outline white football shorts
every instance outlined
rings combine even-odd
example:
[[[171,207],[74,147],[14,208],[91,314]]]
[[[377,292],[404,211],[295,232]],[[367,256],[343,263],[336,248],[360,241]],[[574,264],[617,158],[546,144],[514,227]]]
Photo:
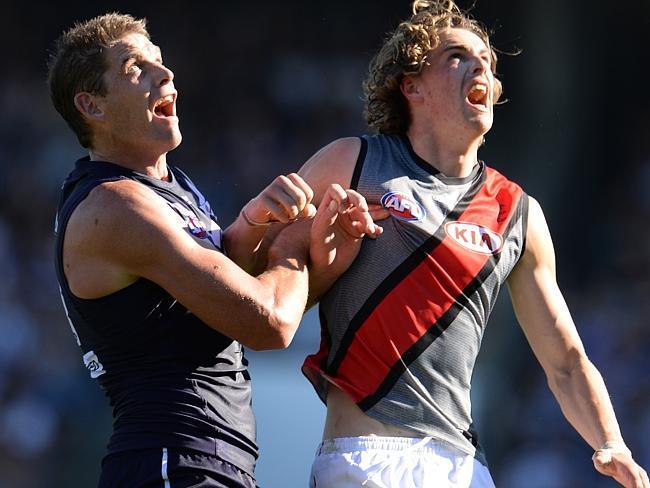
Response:
[[[339,438],[324,441],[318,446],[310,477],[310,488],[496,488],[488,469],[472,456],[430,438],[376,437],[362,437]]]

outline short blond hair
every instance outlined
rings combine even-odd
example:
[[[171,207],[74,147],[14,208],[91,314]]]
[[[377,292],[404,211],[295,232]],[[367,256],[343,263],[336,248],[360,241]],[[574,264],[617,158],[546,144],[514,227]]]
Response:
[[[136,19],[130,15],[115,13],[108,13],[74,25],[60,36],[56,42],[56,50],[49,60],[48,69],[48,82],[51,99],[55,108],[65,120],[76,135],[81,145],[87,148],[91,147],[92,137],[90,128],[74,104],[74,98],[77,93],[86,92],[104,96],[107,91],[102,77],[108,68],[105,51],[125,36],[132,33],[141,34],[149,38],[145,19]]]
[[[465,29],[475,34],[484,41],[490,52],[492,73],[496,71],[497,56],[490,43],[488,31],[467,12],[462,10],[451,0],[415,0],[412,5],[412,16],[399,24],[395,30],[389,35],[380,49],[370,62],[368,77],[363,84],[365,106],[364,117],[369,127],[379,133],[386,134],[405,133],[410,124],[410,115],[406,99],[401,92],[400,85],[405,75],[418,75],[425,65],[427,54],[439,45],[439,33],[450,28],[458,28]],[[497,102],[502,93],[502,85],[495,77],[493,102]]]

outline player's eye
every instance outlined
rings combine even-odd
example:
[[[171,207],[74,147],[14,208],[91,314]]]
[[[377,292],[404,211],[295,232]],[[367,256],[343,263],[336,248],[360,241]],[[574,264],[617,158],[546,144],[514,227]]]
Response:
[[[140,64],[136,62],[133,62],[127,67],[126,72],[129,74],[139,74],[142,70],[142,68]]]

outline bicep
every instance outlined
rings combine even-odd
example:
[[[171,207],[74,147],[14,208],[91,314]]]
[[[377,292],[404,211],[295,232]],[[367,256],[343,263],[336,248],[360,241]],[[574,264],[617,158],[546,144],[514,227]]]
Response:
[[[538,203],[531,197],[526,240],[526,248],[522,257],[508,279],[508,287],[515,312],[518,320],[534,353],[546,371],[568,368],[575,359],[584,354],[584,350],[567,306],[556,280],[554,251],[549,231],[542,211]]]
[[[102,210],[106,224],[96,237],[96,252],[122,273],[145,278],[159,285],[207,324],[233,338],[238,339],[241,334],[231,319],[235,313],[244,320],[253,320],[260,315],[260,306],[267,298],[267,290],[254,278],[246,273],[216,249],[203,245],[186,231],[181,220],[162,199],[149,190],[136,189],[135,192],[115,196]]]

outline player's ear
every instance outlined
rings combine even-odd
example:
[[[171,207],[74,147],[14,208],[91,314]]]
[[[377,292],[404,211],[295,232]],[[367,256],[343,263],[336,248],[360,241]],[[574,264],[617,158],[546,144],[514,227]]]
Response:
[[[104,113],[103,104],[101,99],[102,98],[87,92],[80,92],[75,95],[74,100],[75,106],[85,119],[92,121],[100,121],[104,119]]]
[[[423,97],[422,96],[421,89],[420,85],[415,77],[410,75],[405,75],[402,79],[400,85],[400,89],[403,95],[407,100],[414,101],[421,101]]]

